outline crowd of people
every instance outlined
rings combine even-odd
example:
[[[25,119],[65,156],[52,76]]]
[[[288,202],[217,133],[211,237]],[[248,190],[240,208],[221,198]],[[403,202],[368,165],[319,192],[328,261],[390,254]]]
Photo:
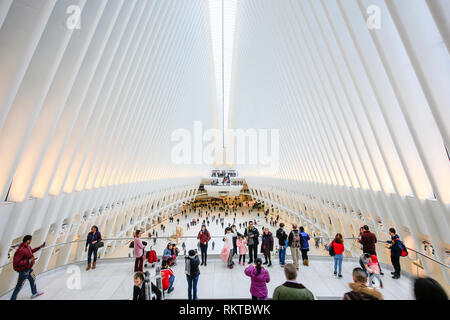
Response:
[[[279,216],[268,217],[269,210],[264,211],[265,221],[273,227],[279,225],[274,235],[266,226],[259,231],[256,219],[237,224],[229,224],[225,228],[225,217],[236,217],[243,203],[238,201],[226,203],[218,200],[191,204],[190,212],[198,213],[199,217],[191,220],[187,227],[201,226],[197,235],[198,250],[187,250],[185,243],[181,244],[184,251],[185,274],[188,287],[188,300],[198,300],[197,287],[200,276],[200,266],[207,266],[209,247],[212,241],[213,250],[215,245],[208,227],[210,223],[221,224],[224,229],[223,244],[220,257],[227,268],[233,269],[235,264],[233,257],[237,257],[238,265],[246,266],[243,273],[251,279],[250,295],[253,300],[266,300],[271,298],[266,285],[270,282],[270,269],[273,265],[273,256],[275,251],[287,281],[276,287],[271,296],[274,300],[315,300],[314,293],[298,281],[300,255],[305,268],[310,265],[308,254],[311,237],[302,226],[292,224],[290,232],[285,231],[286,225],[279,221]],[[359,259],[359,267],[352,269],[353,282],[349,284],[350,290],[343,296],[343,300],[382,300],[383,296],[380,290],[374,288],[375,280],[379,283],[379,288],[383,289],[382,271],[376,251],[377,236],[369,230],[369,226],[365,225],[360,230],[358,241],[361,246],[362,254]],[[149,300],[144,289],[146,283],[151,286],[151,291],[155,293],[156,299],[161,299],[163,294],[169,294],[175,290],[174,286],[176,274],[172,268],[176,265],[180,251],[175,243],[171,242],[163,249],[161,261],[161,291],[143,270],[147,242],[141,240],[143,232],[136,229],[131,245],[135,257],[133,300]],[[14,270],[20,274],[11,299],[15,300],[25,281],[29,280],[33,299],[44,293],[37,290],[33,266],[36,259],[34,253],[45,246],[45,243],[34,249],[30,247],[32,236],[25,236],[14,257]],[[417,299],[448,299],[446,292],[436,281],[430,278],[417,278],[414,283],[414,294]],[[399,279],[401,274],[400,258],[407,254],[405,246],[394,228],[389,228],[390,239],[385,246],[390,249],[393,268],[392,279]],[[96,268],[98,249],[103,246],[102,236],[97,226],[93,226],[86,239],[87,264],[86,271]],[[343,236],[338,232],[332,241],[326,247],[334,262],[333,274],[338,278],[344,277],[342,267],[345,249]],[[286,263],[286,253],[289,246],[293,263]],[[259,207],[251,207],[248,211],[257,210],[259,219]],[[201,211],[206,212],[206,219],[200,220],[203,216]],[[187,211],[183,210],[182,214],[188,219]],[[174,217],[169,217],[169,221],[174,222]],[[158,237],[154,229],[152,235]],[[317,248],[318,239],[314,236]],[[166,228],[161,224],[161,231]],[[177,225],[181,220],[177,219]]]

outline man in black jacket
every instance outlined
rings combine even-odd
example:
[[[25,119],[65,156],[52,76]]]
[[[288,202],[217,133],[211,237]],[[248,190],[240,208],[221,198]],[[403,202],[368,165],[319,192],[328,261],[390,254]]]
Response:
[[[247,241],[249,252],[249,266],[254,260],[255,262],[257,258],[259,239],[259,234],[258,230],[254,227],[254,225],[253,221],[249,221],[249,226],[245,229],[244,238],[245,236]]]
[[[279,258],[281,267],[284,267],[285,263],[286,247],[286,241],[288,237],[286,233],[283,228],[285,227],[284,223],[280,223],[280,228],[277,230],[276,235],[276,236],[279,241]]]

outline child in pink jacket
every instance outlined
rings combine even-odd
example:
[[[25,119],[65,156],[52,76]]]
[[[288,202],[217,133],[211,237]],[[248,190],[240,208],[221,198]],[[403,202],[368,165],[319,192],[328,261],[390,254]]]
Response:
[[[383,284],[381,279],[379,266],[377,256],[372,254],[371,259],[368,264],[368,268],[367,270],[369,273],[370,274],[369,279],[369,285],[371,288],[373,283],[373,278],[377,278],[380,284],[380,288],[383,288]]]
[[[241,262],[241,257],[243,261],[243,266],[245,266],[245,260],[246,254],[248,250],[246,244],[247,244],[247,240],[241,235],[240,234],[238,238],[236,241],[236,245],[238,249],[239,255],[239,265]]]

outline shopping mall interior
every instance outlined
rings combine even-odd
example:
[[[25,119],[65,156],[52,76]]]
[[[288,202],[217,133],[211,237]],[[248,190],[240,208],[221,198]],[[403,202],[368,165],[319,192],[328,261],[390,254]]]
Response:
[[[272,262],[263,265],[270,275],[267,298],[271,300],[274,289],[286,282],[277,233],[281,222],[288,236],[296,224],[310,237],[307,263],[300,256],[297,281],[309,289],[317,300],[343,300],[365,249],[361,243],[361,227],[366,226],[378,241],[374,244],[383,282],[368,282],[388,300],[414,300],[416,278],[432,278],[450,294],[450,143],[450,0],[179,0],[0,0],[0,300],[9,300],[23,273],[32,269],[40,295],[30,291],[31,281],[26,280],[16,299],[57,300],[132,300],[136,268],[135,231],[140,230],[145,256],[143,272],[162,291],[163,300],[188,299],[185,260],[191,250],[203,251],[197,238],[203,224],[209,232],[207,265],[201,265],[197,288],[199,299],[251,299],[251,280],[244,271],[249,266],[240,263],[238,253],[224,260],[226,230],[235,224],[237,234],[247,235],[250,220],[264,241],[266,227],[273,237],[273,247],[266,256],[258,249],[258,257]],[[174,275],[173,290],[162,289],[161,265],[168,243],[177,245],[171,264]],[[18,271],[14,260],[28,234],[33,237],[28,247],[39,248],[26,271]],[[330,246],[339,233],[343,241],[342,274],[336,275],[336,258],[330,255]],[[391,227],[408,254],[393,261]],[[88,241],[94,225],[101,236],[99,247]],[[295,254],[288,244],[285,263],[295,263]],[[156,251],[157,262],[147,261],[147,252]],[[92,248],[96,261],[91,265]],[[150,298],[156,295],[150,287]]]

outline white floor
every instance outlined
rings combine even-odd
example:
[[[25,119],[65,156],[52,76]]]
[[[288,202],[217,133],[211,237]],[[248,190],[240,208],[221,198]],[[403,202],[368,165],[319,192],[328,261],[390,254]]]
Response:
[[[46,294],[36,299],[51,300],[92,300],[131,299],[132,295],[134,261],[130,259],[129,261],[104,261],[98,264],[96,270],[84,271],[84,265],[72,265],[38,276],[37,282],[39,290],[43,290]],[[236,263],[236,267],[230,271],[218,258],[212,258],[206,267],[201,267],[201,273],[198,284],[198,293],[199,299],[249,299],[250,279],[244,275],[244,267]],[[333,265],[331,260],[317,259],[312,258],[309,267],[301,266],[298,280],[311,290],[318,299],[340,299],[345,292],[349,291],[348,284],[351,280],[351,270],[358,265],[354,261],[345,261],[343,265],[343,278],[339,279],[333,276]],[[412,299],[412,280],[404,276],[399,280],[394,280],[387,274],[383,277],[384,288],[380,290],[386,300],[407,300]],[[173,269],[176,276],[174,290],[171,294],[166,295],[166,299],[187,299],[187,284],[184,274],[184,262],[180,262]],[[275,287],[285,282],[283,270],[276,261],[272,267],[268,268],[272,279],[268,285],[269,296],[271,296]],[[73,268],[80,268],[81,285],[79,290],[69,288],[68,284],[72,284]],[[30,289],[27,282],[20,293],[18,299],[30,299]],[[0,298],[5,300],[10,298],[11,292]],[[151,272],[155,270],[150,268]]]
[[[38,276],[37,283],[39,290],[44,290],[46,294],[36,299],[57,300],[88,300],[131,299],[132,295],[134,259],[123,259],[100,260],[97,265],[97,269],[86,272],[82,263],[67,266]],[[209,245],[210,259],[207,267],[201,267],[201,274],[198,285],[198,293],[199,299],[246,299],[250,297],[249,289],[251,280],[244,275],[244,267],[238,264],[235,256],[236,267],[230,271],[217,257],[223,245],[221,238],[223,234],[222,224],[210,223],[209,230],[214,239],[215,245],[214,251]],[[343,267],[343,278],[339,279],[333,276],[333,262],[331,257],[327,257],[326,250],[314,248],[314,241],[310,240],[310,267],[301,266],[298,279],[320,299],[341,299],[344,293],[348,291],[348,283],[352,281],[351,276],[351,270],[360,265],[354,260],[344,260]],[[393,280],[390,276],[391,269],[385,266],[384,287],[381,291],[385,299],[396,300],[412,299],[412,279],[403,276],[400,280]],[[187,284],[184,274],[184,265],[183,258],[179,257],[180,262],[173,269],[176,275],[175,290],[165,298],[169,299],[187,299]],[[177,224],[176,219],[180,217],[180,225],[184,230],[184,236],[196,236],[201,226],[198,225],[187,230],[186,225],[187,221],[178,214],[173,224],[166,223],[166,232],[162,232],[159,225],[156,229],[159,236],[168,236],[173,233]],[[271,296],[275,287],[285,282],[283,271],[276,257],[270,270],[271,281],[268,285],[269,296]],[[240,210],[236,218],[236,224],[255,219],[258,221],[256,227],[261,231],[262,226],[267,226],[274,235],[277,227],[271,227],[265,223],[262,212],[259,220],[255,212],[249,215],[246,209],[244,218]],[[79,270],[81,285],[80,289],[70,289],[69,285],[73,282],[74,270]],[[19,299],[30,299],[30,289],[27,282],[19,295]],[[160,258],[167,241],[159,240],[154,248]],[[182,240],[186,243],[187,250],[196,248],[198,241],[194,238]],[[118,257],[127,257],[131,249],[124,248]],[[233,223],[234,214],[225,219],[225,226]],[[0,297],[1,300],[9,299],[12,292]],[[191,220],[194,214],[190,214],[187,220]],[[238,231],[243,233],[244,229],[238,227]],[[149,240],[149,246],[154,243]],[[205,218],[204,214],[200,222]],[[181,240],[179,246],[181,250]]]

